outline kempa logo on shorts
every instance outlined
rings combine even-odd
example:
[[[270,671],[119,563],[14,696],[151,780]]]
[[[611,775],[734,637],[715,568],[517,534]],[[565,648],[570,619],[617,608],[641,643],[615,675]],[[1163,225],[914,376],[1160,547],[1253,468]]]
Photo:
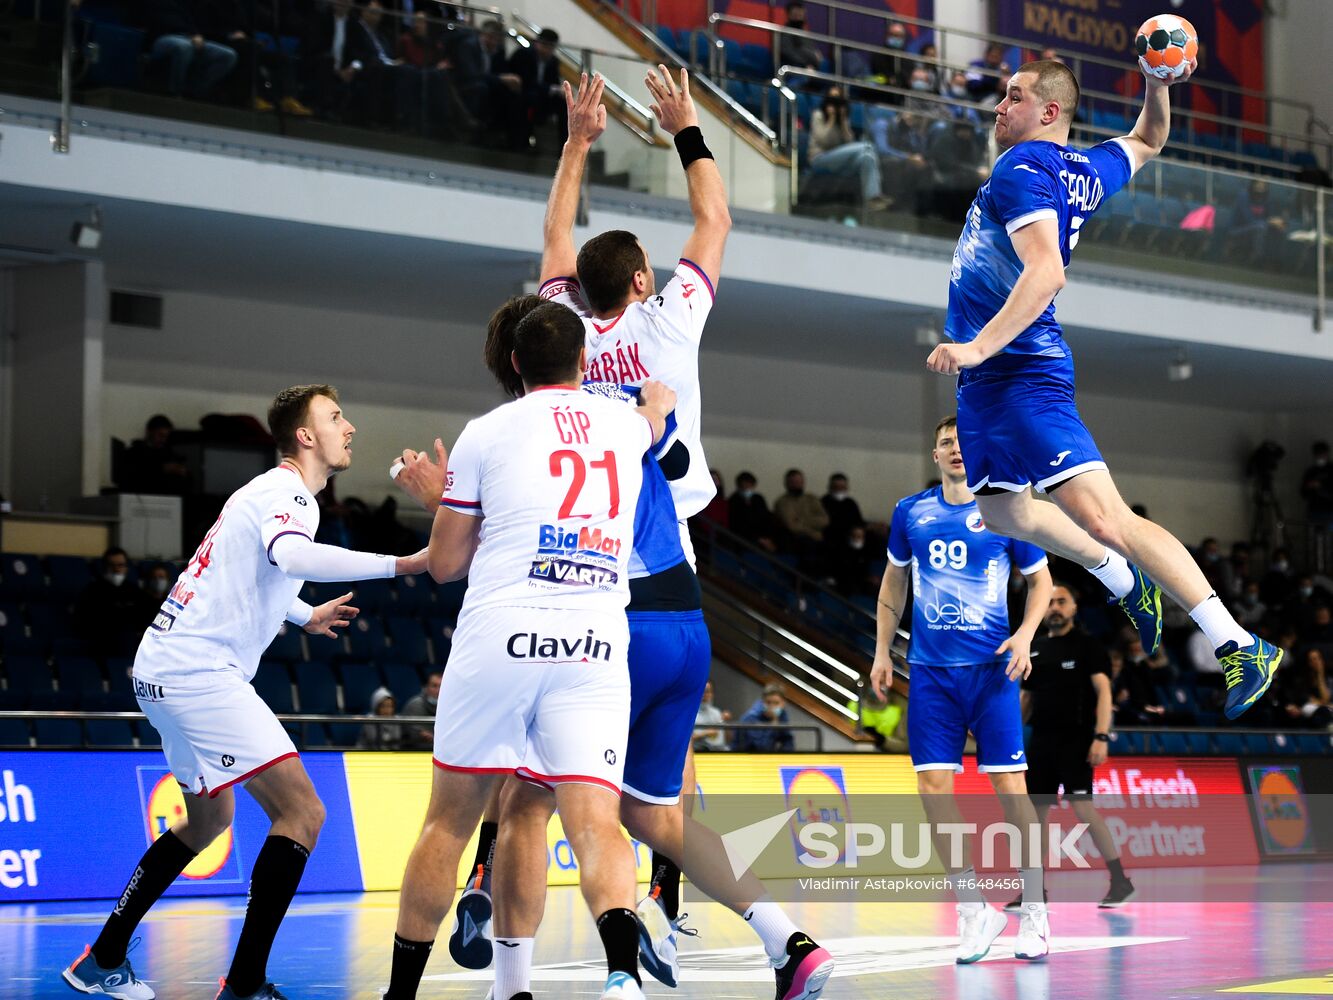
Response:
[[[612,651],[611,643],[595,638],[593,630],[589,629],[584,636],[571,639],[560,637],[542,636],[537,633],[522,632],[511,635],[506,644],[506,650],[511,658],[568,661],[580,661],[600,660],[609,662]]]
[[[225,754],[221,756],[221,762],[223,766],[229,768],[233,766],[235,762],[235,758],[231,755]]]
[[[604,753],[604,760],[609,765],[615,765],[617,758],[615,751],[611,749],[607,749]]]
[[[151,683],[138,679],[133,679],[134,694],[140,701],[155,702],[162,702],[165,698],[165,691],[161,685]]]

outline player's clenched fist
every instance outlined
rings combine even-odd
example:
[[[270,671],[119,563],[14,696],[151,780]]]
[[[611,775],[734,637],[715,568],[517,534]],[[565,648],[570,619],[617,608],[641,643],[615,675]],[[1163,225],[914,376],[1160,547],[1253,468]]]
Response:
[[[985,360],[979,348],[971,343],[945,343],[935,347],[927,360],[927,368],[934,373],[945,375],[956,375],[963,369],[977,366]]]
[[[664,416],[674,410],[676,403],[676,392],[660,382],[650,380],[644,383],[640,390],[640,402],[642,406],[652,408]]]
[[[404,450],[400,459],[396,460],[393,467],[400,470],[395,474],[392,469],[390,473],[399,487],[430,513],[435,512],[445,488],[448,456],[441,439],[437,438],[434,443],[437,462],[432,462],[427,453],[408,449]]]
[[[681,68],[679,86],[673,81],[670,73],[665,65],[659,65],[656,70],[650,70],[645,79],[649,91],[653,99],[651,109],[664,131],[673,136],[684,129],[699,124],[697,113],[689,91],[688,74],[685,68]]]

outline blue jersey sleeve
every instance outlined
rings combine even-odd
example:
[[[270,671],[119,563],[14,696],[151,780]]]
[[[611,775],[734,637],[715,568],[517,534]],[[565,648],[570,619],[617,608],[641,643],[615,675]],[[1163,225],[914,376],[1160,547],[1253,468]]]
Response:
[[[1040,548],[1026,541],[1010,539],[1009,544],[1010,557],[1013,564],[1023,574],[1029,574],[1047,565],[1048,559],[1046,553]]]
[[[1009,235],[1029,224],[1044,219],[1058,219],[1060,206],[1067,200],[1067,192],[1059,177],[1058,172],[1048,160],[1034,151],[1026,149],[1016,149],[998,160],[988,185],[991,211]]]
[[[907,530],[908,522],[907,513],[902,503],[898,503],[895,507],[891,520],[888,547],[888,557],[893,564],[900,567],[909,565],[913,559]]]
[[[1103,200],[1112,196],[1125,187],[1133,177],[1135,166],[1134,159],[1123,139],[1117,138],[1105,141],[1085,151],[1103,185]]]

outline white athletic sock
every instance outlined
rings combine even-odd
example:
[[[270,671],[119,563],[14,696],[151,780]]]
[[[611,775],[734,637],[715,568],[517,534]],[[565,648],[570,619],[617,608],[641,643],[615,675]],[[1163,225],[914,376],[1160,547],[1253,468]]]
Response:
[[[530,975],[534,938],[497,938],[495,940],[495,1000],[508,1000],[518,993],[530,992]]]
[[[769,957],[775,960],[784,959],[787,955],[787,944],[792,935],[798,933],[798,929],[792,922],[781,907],[770,899],[762,899],[757,901],[743,914],[744,918],[760,938]]]
[[[1208,638],[1210,643],[1215,649],[1230,641],[1234,641],[1240,646],[1249,646],[1253,641],[1253,637],[1242,627],[1238,624],[1217,595],[1213,593],[1197,606],[1189,611],[1190,616]]]
[[[985,899],[978,887],[976,873],[973,866],[949,876],[957,901],[961,904],[985,904]]]
[[[1022,890],[1023,904],[1038,903],[1045,905],[1044,872],[1042,866],[1033,868],[1021,868],[1019,872],[1022,884]]]
[[[1134,587],[1134,576],[1125,558],[1118,553],[1108,548],[1104,559],[1098,566],[1088,568],[1088,571],[1108,588],[1114,598],[1121,599]]]

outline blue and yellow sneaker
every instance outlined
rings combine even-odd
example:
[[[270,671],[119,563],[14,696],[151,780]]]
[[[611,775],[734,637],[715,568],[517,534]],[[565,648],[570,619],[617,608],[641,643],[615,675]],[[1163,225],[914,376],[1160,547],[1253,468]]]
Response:
[[[1135,626],[1145,653],[1152,655],[1159,648],[1162,638],[1163,618],[1161,605],[1162,593],[1161,588],[1151,580],[1136,565],[1128,564],[1134,578],[1134,587],[1117,602]]]
[[[1269,687],[1284,656],[1285,651],[1252,634],[1253,643],[1242,647],[1233,640],[1216,649],[1216,656],[1223,669],[1227,689],[1225,715],[1230,720],[1236,719],[1258,700]]]

